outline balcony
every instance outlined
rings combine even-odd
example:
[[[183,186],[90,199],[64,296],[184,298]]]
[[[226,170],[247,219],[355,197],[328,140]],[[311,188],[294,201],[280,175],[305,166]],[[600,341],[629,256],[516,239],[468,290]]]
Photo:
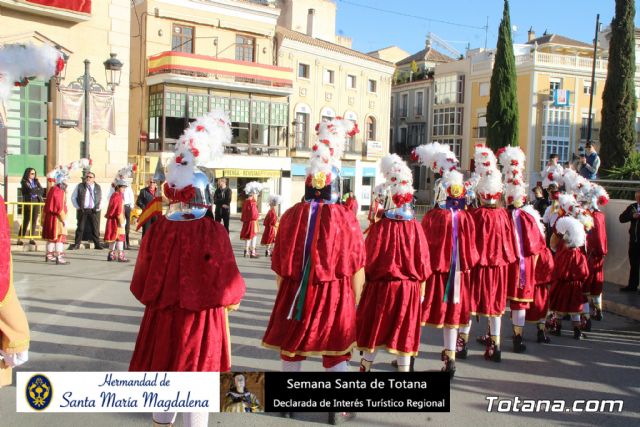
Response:
[[[522,66],[532,65],[536,67],[545,67],[560,68],[570,70],[586,70],[591,71],[593,63],[593,58],[571,55],[566,55],[546,53],[534,51],[528,54],[515,56],[515,62],[517,67]],[[488,59],[480,60],[476,62],[472,62],[472,73],[492,70],[493,64],[493,55]],[[607,60],[598,59],[596,62],[596,71],[607,73]]]
[[[203,86],[224,87],[239,89],[250,87],[253,91],[285,95],[292,93],[292,80],[293,70],[288,68],[249,62],[218,58],[210,56],[169,51],[148,57],[148,85],[164,82],[199,84]]]

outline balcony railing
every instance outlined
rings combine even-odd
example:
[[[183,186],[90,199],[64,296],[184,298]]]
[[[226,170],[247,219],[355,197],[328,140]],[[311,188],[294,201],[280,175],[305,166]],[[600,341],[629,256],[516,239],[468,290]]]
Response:
[[[236,60],[216,58],[211,56],[168,51],[149,57],[148,63],[148,74],[153,75],[167,73],[179,74],[205,78],[222,76],[237,82],[251,83],[275,87],[292,87],[292,69],[288,68]]]
[[[554,54],[535,51],[528,54],[515,56],[516,66],[525,65],[544,66],[548,67],[563,68],[574,70],[578,69],[587,70],[591,70],[593,62],[592,58],[573,55],[568,55]],[[478,72],[492,69],[494,56],[489,59],[479,61],[472,64],[472,72]],[[598,59],[596,62],[596,70],[602,72],[607,72],[607,60]]]

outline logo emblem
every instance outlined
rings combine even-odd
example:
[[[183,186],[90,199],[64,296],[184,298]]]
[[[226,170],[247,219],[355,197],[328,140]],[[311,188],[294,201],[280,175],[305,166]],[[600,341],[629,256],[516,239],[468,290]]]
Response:
[[[36,411],[41,411],[47,408],[51,402],[53,394],[53,388],[49,379],[43,375],[38,374],[31,377],[26,386],[26,398],[29,405]]]

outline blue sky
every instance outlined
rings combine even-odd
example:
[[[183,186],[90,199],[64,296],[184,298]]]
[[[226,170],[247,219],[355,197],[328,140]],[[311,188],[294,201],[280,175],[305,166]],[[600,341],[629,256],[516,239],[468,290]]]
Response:
[[[488,19],[487,47],[492,48],[496,45],[498,27],[502,16],[503,0],[335,0],[337,7],[336,32],[353,38],[353,49],[366,52],[391,45],[397,45],[412,54],[424,48],[425,35],[430,31],[463,53],[468,42],[472,48],[485,47],[485,26]],[[615,12],[615,0],[510,0],[511,23],[518,28],[513,34],[515,43],[525,43],[528,30],[531,26],[539,37],[545,30],[589,43],[591,43],[594,35],[596,14],[600,13],[600,21],[605,25],[610,24]],[[639,9],[635,19],[636,27],[640,27]],[[463,25],[456,26],[437,21],[445,21]],[[400,14],[417,16],[421,19],[398,15]],[[397,15],[384,11],[396,11]]]

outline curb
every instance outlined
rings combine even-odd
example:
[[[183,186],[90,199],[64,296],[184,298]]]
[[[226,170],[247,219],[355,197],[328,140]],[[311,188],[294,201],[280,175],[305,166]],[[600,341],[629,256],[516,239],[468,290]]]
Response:
[[[640,321],[640,308],[635,307],[628,305],[605,300],[603,302],[603,310],[625,317],[638,321]]]

